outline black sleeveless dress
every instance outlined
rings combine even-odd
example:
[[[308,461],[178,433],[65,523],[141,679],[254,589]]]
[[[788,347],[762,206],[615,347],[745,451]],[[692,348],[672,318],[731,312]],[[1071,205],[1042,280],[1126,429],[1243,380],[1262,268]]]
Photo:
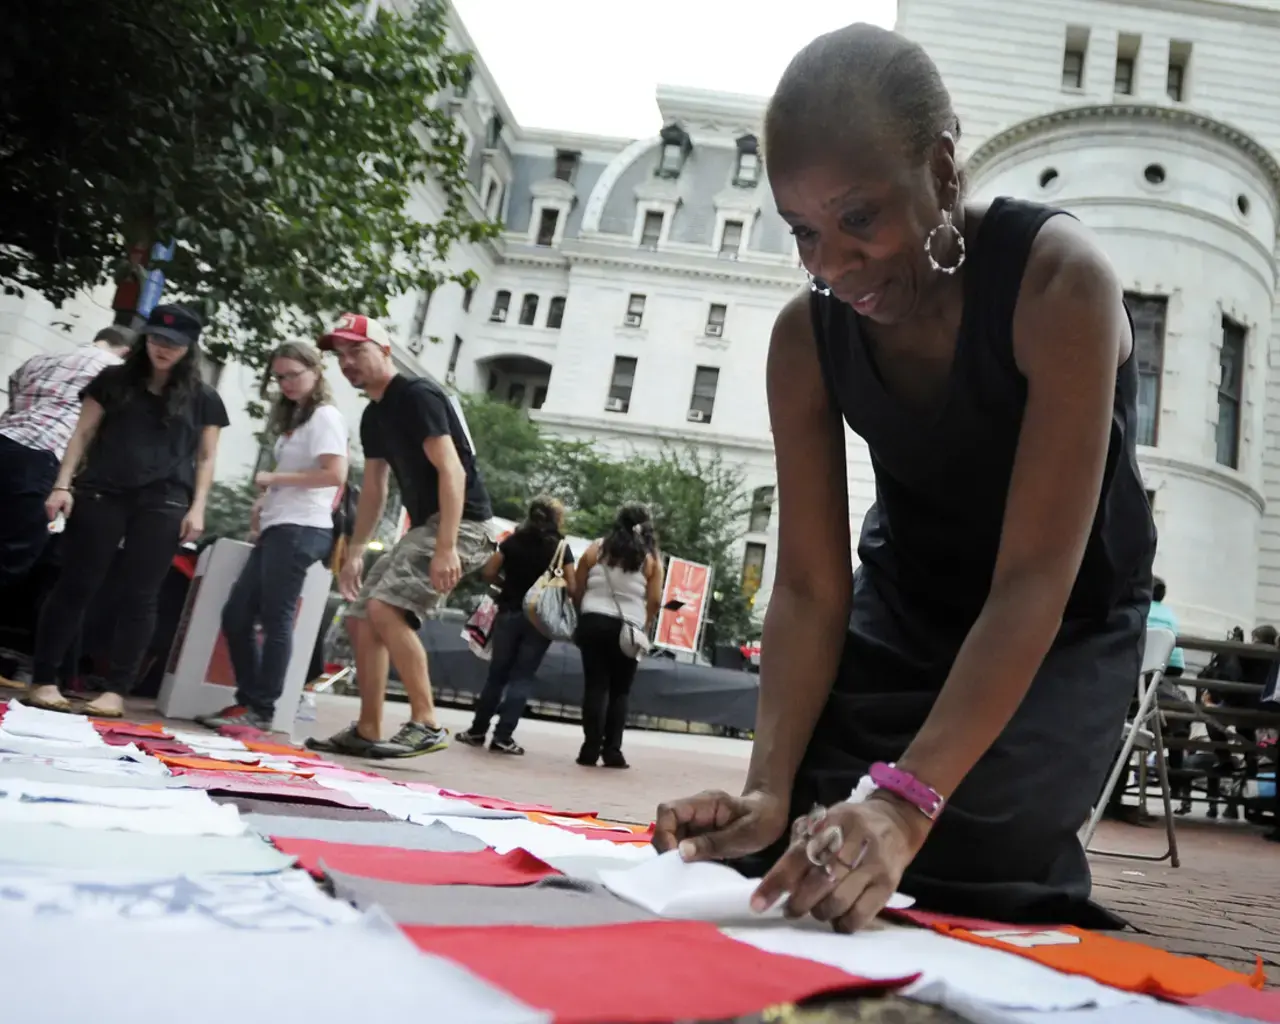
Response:
[[[849,424],[870,446],[877,496],[866,516],[858,547],[849,632],[838,676],[797,775],[791,817],[846,799],[871,762],[897,760],[922,725],[989,593],[1027,389],[1013,358],[1012,322],[1023,274],[1034,238],[1045,221],[1060,211],[1005,198],[992,202],[969,245],[962,321],[947,395],[937,414],[920,414],[895,401],[882,385],[853,311],[833,297],[812,296],[812,319],[827,391]],[[900,886],[924,909],[1016,923],[1061,923],[1103,928],[1123,924],[1088,901],[1092,879],[1078,836],[1113,762],[1142,661],[1157,535],[1135,456],[1137,372],[1133,356],[1119,369],[1102,494],[1082,565],[1055,642],[1013,720],[955,793]],[[766,853],[766,862],[779,856],[786,842]]]

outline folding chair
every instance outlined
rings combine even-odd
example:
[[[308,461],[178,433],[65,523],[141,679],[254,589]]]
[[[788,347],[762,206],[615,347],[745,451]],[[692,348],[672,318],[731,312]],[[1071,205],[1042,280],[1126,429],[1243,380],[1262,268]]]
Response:
[[[1081,837],[1087,851],[1128,859],[1158,862],[1169,858],[1172,867],[1180,867],[1176,840],[1171,791],[1158,699],[1159,687],[1169,658],[1176,644],[1176,634],[1166,629],[1148,629],[1142,668],[1137,681],[1138,708],[1133,720],[1125,724],[1123,744],[1105,787]],[[1089,846],[1114,790],[1129,769],[1129,761],[1135,749],[1143,753],[1154,751],[1164,807],[1168,848],[1163,854],[1156,856],[1090,850]]]

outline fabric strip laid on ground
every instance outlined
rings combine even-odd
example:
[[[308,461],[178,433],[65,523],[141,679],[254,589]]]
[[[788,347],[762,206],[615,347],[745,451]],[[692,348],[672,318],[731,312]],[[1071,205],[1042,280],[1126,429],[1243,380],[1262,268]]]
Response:
[[[1175,1000],[1194,998],[1236,984],[1260,989],[1266,982],[1261,972],[1249,977],[1203,959],[1176,955],[1162,950],[1073,927],[1039,928],[1013,927],[969,921],[964,928],[937,914],[919,918],[946,936],[1028,958],[1065,974],[1085,976],[1120,990]]]
[[[441,824],[422,826],[393,819],[381,812],[366,812],[381,816],[380,820],[354,820],[336,815],[365,813],[343,808],[326,808],[322,805],[300,805],[302,814],[282,813],[280,808],[300,806],[253,801],[271,813],[242,813],[245,824],[264,837],[283,837],[376,847],[383,846],[409,850],[425,850],[446,853],[474,853],[489,849],[484,844],[470,836],[455,832]],[[334,817],[318,817],[313,813],[317,810],[337,812]]]
[[[453,960],[528,1005],[547,1010],[563,1024],[625,1024],[679,1020],[723,1020],[837,991],[895,988],[913,979],[899,979],[896,983],[872,982],[826,965],[802,959],[765,953],[729,938],[708,923],[663,921],[589,928],[404,928],[418,948]]]
[[[541,879],[557,874],[555,870],[522,849],[501,855],[489,849],[474,853],[447,853],[386,847],[376,847],[272,836],[272,842],[281,852],[298,858],[300,865],[317,876],[335,870],[366,878],[412,885],[466,885],[499,887],[528,885]]]

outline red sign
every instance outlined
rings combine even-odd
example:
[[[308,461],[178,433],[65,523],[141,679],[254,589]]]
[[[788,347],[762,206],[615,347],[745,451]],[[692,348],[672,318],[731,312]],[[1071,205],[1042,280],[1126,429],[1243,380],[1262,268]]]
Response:
[[[707,566],[671,557],[668,564],[656,631],[655,644],[666,649],[696,654],[701,625],[710,593],[711,569]],[[668,606],[679,601],[679,607],[672,611]]]

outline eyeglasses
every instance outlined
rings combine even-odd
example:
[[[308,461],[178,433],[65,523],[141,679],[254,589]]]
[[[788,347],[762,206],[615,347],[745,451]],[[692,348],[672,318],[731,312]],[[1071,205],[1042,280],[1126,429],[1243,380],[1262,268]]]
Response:
[[[271,373],[272,379],[278,383],[285,383],[294,381],[311,371],[305,370],[300,371],[294,371],[286,373]]]

